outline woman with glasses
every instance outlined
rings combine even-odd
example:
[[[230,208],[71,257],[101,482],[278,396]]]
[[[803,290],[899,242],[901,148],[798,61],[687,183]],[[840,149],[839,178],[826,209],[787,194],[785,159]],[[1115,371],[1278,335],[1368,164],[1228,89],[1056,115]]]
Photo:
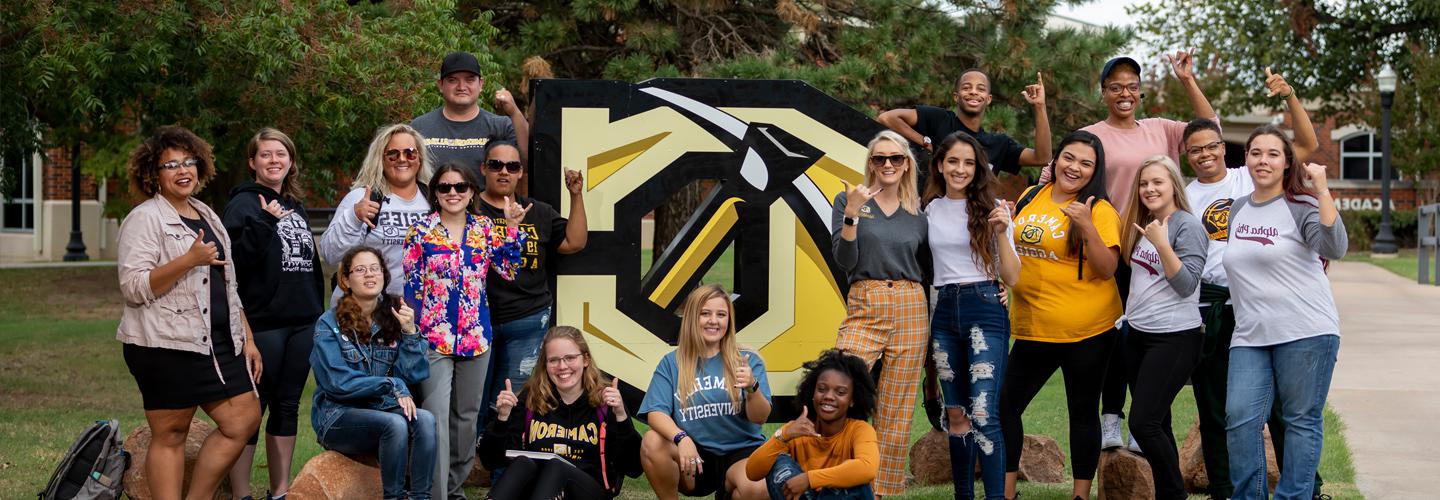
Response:
[[[506,197],[506,225],[501,227],[476,211],[475,181],[469,170],[452,162],[439,168],[427,197],[432,213],[413,224],[405,238],[403,262],[404,298],[419,313],[419,331],[427,339],[430,377],[421,385],[421,406],[438,417],[435,479],[432,488],[434,498],[464,498],[462,484],[473,466],[478,415],[490,358],[492,336],[486,286],[487,273],[492,267],[502,279],[512,280],[520,263],[520,251],[529,237],[515,229],[528,211]]]
[[[758,353],[741,347],[737,341],[733,318],[734,308],[729,295],[719,284],[701,285],[689,294],[683,305],[677,349],[666,355],[657,365],[640,409],[651,429],[643,437],[641,462],[657,498],[671,500],[681,495],[752,499],[766,498],[764,480],[750,480],[745,473],[748,458],[765,440],[761,427],[771,412],[771,397],[764,361]]]
[[[393,276],[400,276],[404,239],[411,225],[431,212],[422,184],[430,179],[431,164],[424,147],[424,138],[408,124],[393,124],[381,128],[374,136],[350,191],[340,202],[319,243],[321,256],[327,264],[335,265],[345,252],[358,246],[368,246],[379,250],[389,264],[388,272]],[[404,280],[396,279],[387,285],[386,294],[402,295]],[[338,300],[340,293],[338,288],[332,293],[331,304]]]
[[[318,442],[326,449],[349,455],[377,455],[384,499],[430,499],[432,470],[435,466],[436,418],[430,411],[416,407],[410,387],[428,378],[424,339],[414,325],[414,310],[398,297],[383,293],[392,279],[380,250],[361,246],[343,253],[338,269],[341,298],[314,324],[314,348],[309,355],[316,383],[313,399],[312,423]]]
[[[840,268],[848,274],[847,316],[839,328],[836,346],[861,357],[871,369],[878,362],[882,366],[878,380],[880,399],[874,425],[878,433],[881,458],[875,492],[879,496],[904,493],[904,467],[909,448],[910,427],[929,334],[925,289],[921,286],[923,262],[929,262],[927,216],[920,208],[915,163],[907,140],[888,129],[878,134],[869,142],[864,184],[849,187],[835,197],[831,224],[833,252]]]
[[[625,408],[616,379],[605,382],[581,332],[574,327],[556,326],[543,337],[543,357],[519,393],[514,393],[512,381],[506,380],[496,402],[496,419],[486,427],[482,461],[489,470],[506,469],[487,497],[491,499],[610,499],[619,494],[625,476],[639,476],[640,438]],[[510,458],[512,450],[526,453]]]
[[[185,443],[192,417],[199,407],[216,423],[217,431],[204,443],[194,464],[186,498],[210,497],[258,427],[260,414],[255,382],[262,374],[262,361],[238,294],[235,269],[229,256],[234,247],[219,216],[194,197],[215,173],[211,146],[188,130],[177,127],[162,127],[133,150],[126,168],[133,191],[147,199],[134,208],[124,220],[118,236],[119,285],[126,304],[115,338],[123,343],[123,358],[138,387],[152,435],[143,467],[155,498],[181,498],[185,471]]]
[[[563,217],[551,205],[515,193],[525,174],[519,151],[513,143],[493,142],[488,145],[486,160],[481,169],[484,176],[484,190],[479,193],[479,212],[499,224],[504,223],[504,206],[508,197],[529,210],[518,228],[532,239],[522,250],[521,263],[513,281],[490,280],[487,285],[490,297],[494,355],[491,360],[491,373],[481,408],[490,407],[506,379],[517,385],[525,385],[536,363],[541,341],[550,325],[552,296],[548,281],[551,258],[580,252],[587,243],[587,229],[581,173],[574,170],[565,170],[565,186],[569,194],[569,218]],[[480,426],[483,430],[485,417],[482,413]]]

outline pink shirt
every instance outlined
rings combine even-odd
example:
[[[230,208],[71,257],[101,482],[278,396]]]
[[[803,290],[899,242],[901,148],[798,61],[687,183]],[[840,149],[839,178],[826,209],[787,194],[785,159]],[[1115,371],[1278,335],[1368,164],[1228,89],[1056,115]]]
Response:
[[[1163,118],[1147,118],[1138,120],[1138,127],[1129,129],[1117,128],[1104,121],[1081,128],[1095,135],[1101,140],[1105,157],[1106,192],[1118,213],[1125,214],[1139,166],[1147,158],[1163,153],[1178,163],[1183,131],[1187,123]]]

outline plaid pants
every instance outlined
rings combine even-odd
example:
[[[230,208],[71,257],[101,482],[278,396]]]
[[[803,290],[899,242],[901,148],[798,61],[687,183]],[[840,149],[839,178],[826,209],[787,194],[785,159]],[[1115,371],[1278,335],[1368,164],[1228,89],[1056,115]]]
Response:
[[[873,420],[881,457],[874,491],[878,495],[894,495],[903,493],[905,486],[905,466],[910,444],[910,429],[913,418],[917,387],[920,381],[929,337],[928,320],[925,292],[920,284],[912,281],[864,280],[852,284],[847,299],[847,315],[839,329],[836,346],[862,358],[872,369],[877,361],[883,360],[878,382],[877,412]]]

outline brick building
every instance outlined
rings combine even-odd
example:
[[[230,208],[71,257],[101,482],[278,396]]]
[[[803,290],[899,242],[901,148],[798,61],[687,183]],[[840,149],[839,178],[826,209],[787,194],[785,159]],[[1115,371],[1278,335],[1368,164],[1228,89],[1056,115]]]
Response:
[[[71,229],[71,161],[69,148],[53,148],[28,156],[5,156],[1,159],[5,177],[3,203],[0,213],[0,262],[60,261],[65,255]],[[93,260],[112,260],[116,258],[115,243],[118,227],[117,220],[103,218],[103,206],[106,198],[107,182],[86,176],[81,181],[81,224],[87,255]]]

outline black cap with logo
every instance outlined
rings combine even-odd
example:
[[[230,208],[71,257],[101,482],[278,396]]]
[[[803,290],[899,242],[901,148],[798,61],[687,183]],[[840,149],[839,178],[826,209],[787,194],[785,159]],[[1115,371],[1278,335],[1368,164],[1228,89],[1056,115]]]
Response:
[[[1141,72],[1141,68],[1138,62],[1132,58],[1123,56],[1111,59],[1105,63],[1100,74],[1099,85],[1103,87],[1106,80],[1118,65],[1122,65],[1129,66],[1135,73],[1138,78]]]

